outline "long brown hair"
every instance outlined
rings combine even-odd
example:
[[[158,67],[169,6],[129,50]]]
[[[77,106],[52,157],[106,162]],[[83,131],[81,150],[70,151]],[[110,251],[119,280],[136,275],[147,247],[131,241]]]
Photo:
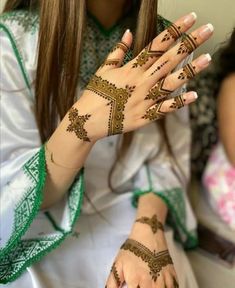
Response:
[[[11,0],[7,0],[4,11],[5,12],[17,9],[34,9],[37,5],[40,11],[39,48],[38,61],[35,85],[35,115],[42,143],[44,143],[49,138],[56,128],[58,118],[62,119],[76,100],[76,91],[79,78],[79,74],[83,35],[85,25],[86,13],[86,0]],[[135,40],[133,51],[134,56],[138,54],[157,34],[157,16],[158,0],[132,0],[140,3],[139,13],[137,21]],[[121,146],[117,154],[117,160],[123,155],[130,145],[132,139],[133,133],[127,133],[123,136]],[[164,126],[164,121],[157,124],[159,125],[166,143],[171,154],[173,155]]]

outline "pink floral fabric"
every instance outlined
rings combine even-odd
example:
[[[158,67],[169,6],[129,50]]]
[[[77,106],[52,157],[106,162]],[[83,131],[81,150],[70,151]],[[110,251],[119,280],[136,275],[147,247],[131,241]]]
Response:
[[[226,223],[235,231],[235,168],[229,163],[222,145],[218,144],[213,150],[206,167],[203,177],[203,183],[208,193],[209,201],[212,207],[215,211],[222,219]]]

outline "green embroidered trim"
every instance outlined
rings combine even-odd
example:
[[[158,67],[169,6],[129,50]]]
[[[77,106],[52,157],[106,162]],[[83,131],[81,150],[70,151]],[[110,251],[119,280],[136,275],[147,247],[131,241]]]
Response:
[[[15,10],[5,13],[3,13],[0,17],[0,21],[4,21],[4,22],[8,21],[11,24],[15,23],[23,28],[24,32],[29,32],[32,34],[34,34],[37,30],[39,26],[39,18],[38,11],[36,10],[32,11],[24,10]]]
[[[28,229],[39,210],[42,200],[42,193],[45,182],[46,175],[45,158],[45,153],[44,146],[42,146],[39,152],[34,155],[31,159],[29,159],[23,167],[24,172],[29,178],[33,182],[31,187],[27,190],[25,194],[22,198],[23,200],[19,202],[15,210],[14,219],[14,227],[11,235],[7,243],[5,248],[0,248],[0,259],[6,255],[17,245],[21,238],[25,233]]]
[[[170,194],[172,197],[173,193],[176,199],[179,196],[180,192],[182,196],[182,192],[180,188],[176,188],[174,189],[164,191],[142,190],[135,190],[133,194],[132,201],[132,205],[136,208],[137,206],[139,197],[148,193],[151,192],[157,195],[165,202],[169,209],[171,213],[173,219],[177,226],[184,234],[187,238],[185,242],[183,243],[185,248],[187,249],[191,249],[197,247],[198,243],[198,241],[197,236],[195,231],[189,231],[186,229],[185,220],[185,207],[183,210],[182,215],[178,214],[181,212],[177,212],[175,208],[174,201],[173,204],[170,198]],[[181,204],[185,202],[179,199],[177,200],[182,202]],[[174,229],[177,227],[173,227]],[[178,239],[180,241],[179,236]]]
[[[28,88],[31,95],[32,95],[32,93],[29,79],[24,66],[23,58],[17,47],[16,42],[14,39],[14,37],[11,33],[9,29],[4,25],[1,22],[0,24],[0,31],[3,30],[8,36],[12,46],[14,52],[21,70],[24,79],[27,87]]]
[[[84,186],[84,170],[83,168],[76,178],[69,192],[68,206],[69,208],[70,225],[67,232],[59,226],[48,211],[44,213],[53,226],[58,232],[51,236],[42,237],[38,239],[24,240],[20,239],[16,241],[14,246],[8,247],[8,251],[0,257],[0,282],[5,284],[18,278],[28,266],[32,265],[35,261],[39,261],[42,257],[60,245],[60,244],[66,237],[68,235],[72,233],[72,229],[81,211],[81,207],[83,198]],[[45,150],[44,145],[39,152],[24,165],[24,170],[27,175],[33,182],[40,178],[39,174],[42,170],[46,171],[45,166]],[[23,232],[17,237],[22,237],[22,235],[29,227],[36,215],[36,213],[26,210],[21,213],[14,213],[21,219],[17,219],[17,223],[21,223],[22,213],[25,212],[24,217],[28,217],[30,222]],[[32,159],[37,159],[40,152],[43,153],[43,157],[41,161],[44,160],[44,167],[34,165],[35,161]],[[24,197],[19,206],[27,207],[33,204],[25,205],[25,200]],[[37,197],[35,203],[39,203],[39,209],[41,202]],[[32,194],[31,200],[35,200]],[[45,181],[38,181],[40,182],[45,183]]]
[[[72,188],[70,191],[70,196],[68,200],[68,204],[70,213],[70,221],[71,227],[73,227],[76,221],[79,216],[81,211],[81,207],[83,202],[84,188],[84,167],[79,174],[79,180],[77,180],[77,176],[72,186]],[[75,200],[78,196],[79,198],[78,207],[76,204]],[[81,193],[80,194],[80,195],[77,194]]]
[[[68,234],[69,233],[59,233],[58,231],[57,235],[43,237],[40,239],[25,240],[21,241],[17,247],[7,255],[4,259],[0,258],[0,283],[7,284],[5,283],[11,282],[17,279],[27,267],[31,266],[33,262],[38,261],[44,256],[51,251],[59,246]]]
[[[56,222],[54,218],[52,217],[51,213],[47,211],[48,212],[44,212],[44,214],[50,222],[52,226],[55,230],[60,232],[63,233],[65,232],[65,230],[59,227]]]

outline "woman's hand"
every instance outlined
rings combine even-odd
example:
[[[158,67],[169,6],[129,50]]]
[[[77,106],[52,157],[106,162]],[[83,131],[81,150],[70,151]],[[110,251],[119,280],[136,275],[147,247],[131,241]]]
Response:
[[[176,40],[194,24],[196,17],[194,13],[183,17],[159,35],[136,57],[125,65],[121,67],[124,57],[132,42],[132,34],[127,30],[122,39],[108,56],[105,62],[99,69],[91,80],[82,96],[73,106],[68,113],[69,123],[67,130],[75,135],[80,139],[87,141],[95,141],[108,135],[118,134],[134,130],[143,126],[162,117],[167,113],[172,112],[196,100],[197,96],[196,92],[191,92],[168,99],[169,95],[178,88],[199,72],[208,66],[210,59],[207,55],[203,55],[179,71],[171,73],[180,62],[213,34],[213,28],[211,24],[205,25],[196,30],[189,35],[183,37],[181,42],[172,47]]]
[[[162,223],[158,221],[157,216],[153,215],[152,217],[142,217],[137,220],[127,241],[122,245],[111,269],[111,271],[107,281],[106,288],[121,288],[125,282],[128,288],[175,288],[179,287],[177,278],[173,263],[168,251],[163,229]]]

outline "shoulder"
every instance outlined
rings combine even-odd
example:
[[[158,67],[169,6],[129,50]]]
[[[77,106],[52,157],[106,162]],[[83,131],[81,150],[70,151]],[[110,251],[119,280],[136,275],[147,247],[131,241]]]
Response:
[[[5,65],[9,58],[9,54],[13,58],[14,58],[24,74],[29,78],[28,81],[32,83],[32,73],[36,70],[37,56],[38,29],[39,25],[39,18],[37,12],[31,12],[23,10],[11,11],[13,12],[4,13],[0,15],[0,36],[1,46],[4,48],[1,54],[2,58],[3,65]],[[9,65],[9,63],[6,64]]]

